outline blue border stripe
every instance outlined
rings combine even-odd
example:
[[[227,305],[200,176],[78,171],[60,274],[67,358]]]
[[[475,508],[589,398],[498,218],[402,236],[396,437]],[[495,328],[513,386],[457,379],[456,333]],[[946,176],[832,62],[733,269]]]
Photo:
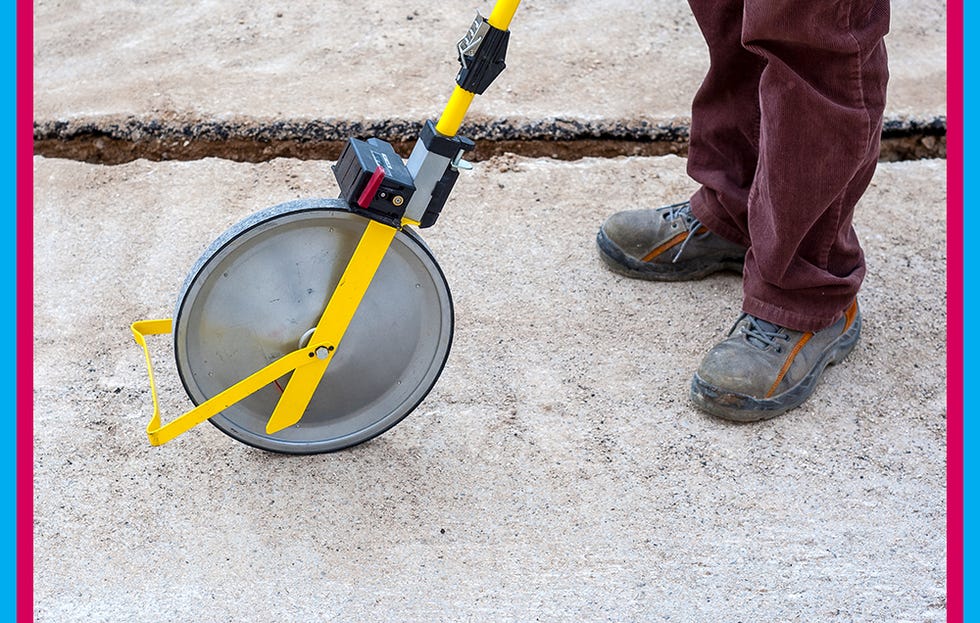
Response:
[[[964,84],[965,112],[963,121],[964,157],[964,240],[966,232],[977,230],[979,215],[968,207],[977,205],[978,192],[975,176],[980,174],[976,154],[971,148],[978,134],[977,123],[971,114],[978,95],[976,61],[980,52],[977,37],[965,36],[964,41]],[[973,620],[977,611],[975,591],[978,587],[972,565],[976,551],[976,540],[969,527],[976,516],[975,495],[975,485],[977,469],[977,458],[971,456],[971,449],[975,447],[978,435],[976,422],[971,421],[970,414],[974,412],[978,400],[966,391],[964,410],[964,549],[965,562],[964,593],[965,621]],[[971,245],[966,241],[964,245],[964,268],[965,276],[964,293],[965,315],[964,346],[966,355],[964,365],[964,386],[969,387],[977,369],[975,358],[971,354],[976,353],[980,342],[975,331],[969,331],[972,313],[978,310],[978,296],[977,289],[980,284],[976,273],[980,268],[980,249]],[[976,27],[980,26],[980,10],[976,2],[964,2],[964,33],[977,33]],[[949,232],[950,235],[960,235],[960,232]]]
[[[9,293],[4,305],[0,305],[0,323],[9,328],[17,326],[15,305],[16,275],[17,153],[16,149],[17,115],[16,67],[17,61],[17,3],[7,2],[2,5],[0,20],[0,39],[3,82],[8,85],[6,97],[0,98],[0,115],[8,121],[0,126],[0,142],[4,146],[0,152],[0,174],[7,199],[0,204],[3,222],[0,232],[0,276],[3,289]],[[1,534],[9,535],[0,546],[2,560],[10,572],[8,577],[15,578],[17,569],[16,560],[17,526],[16,499],[16,435],[0,436],[0,472],[3,476],[2,489],[8,494],[4,496],[4,507],[0,510]],[[9,604],[10,614],[4,620],[14,620],[16,601],[16,582],[10,581],[0,584],[0,602]],[[17,412],[16,392],[6,392],[0,403],[0,411],[11,420]],[[8,343],[8,362],[14,358],[15,343],[12,338]],[[15,372],[8,366],[8,378],[15,378]],[[31,161],[20,166],[31,166]]]

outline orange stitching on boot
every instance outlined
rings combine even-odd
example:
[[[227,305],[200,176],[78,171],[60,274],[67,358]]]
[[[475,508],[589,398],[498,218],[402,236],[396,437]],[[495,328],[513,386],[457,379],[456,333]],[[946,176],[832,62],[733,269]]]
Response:
[[[842,333],[846,332],[849,329],[857,315],[858,308],[856,298],[845,312],[845,319],[846,317],[845,325],[842,331]]]
[[[689,236],[689,232],[683,232],[652,250],[640,260],[647,263],[668,249],[681,243]]]
[[[778,386],[781,382],[795,358],[800,351],[814,334],[811,332],[805,332],[793,349],[784,363],[775,381],[765,396],[765,398],[771,397],[775,392]]]

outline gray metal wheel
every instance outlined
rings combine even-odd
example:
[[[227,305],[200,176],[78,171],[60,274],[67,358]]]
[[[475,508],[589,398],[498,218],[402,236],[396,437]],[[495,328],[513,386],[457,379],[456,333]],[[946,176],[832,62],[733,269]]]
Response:
[[[191,400],[197,405],[296,348],[318,321],[368,221],[349,211],[339,199],[298,200],[268,208],[236,224],[209,246],[188,275],[178,299],[174,319],[175,354],[178,373]],[[287,380],[287,375],[213,417],[209,420],[232,438],[266,450],[296,454],[330,452],[355,445],[379,435],[399,422],[423,400],[438,378],[448,356],[453,332],[453,305],[448,285],[435,259],[418,236],[406,229],[397,234],[300,423],[269,436],[264,429]]]

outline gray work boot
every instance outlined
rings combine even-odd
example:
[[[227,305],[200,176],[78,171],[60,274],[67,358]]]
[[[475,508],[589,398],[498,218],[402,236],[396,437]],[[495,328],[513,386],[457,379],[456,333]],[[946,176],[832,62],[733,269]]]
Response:
[[[829,327],[817,332],[793,331],[743,313],[724,340],[707,353],[692,380],[691,397],[696,406],[713,415],[734,421],[753,421],[772,418],[800,405],[811,395],[819,378],[827,366],[840,362],[852,351],[859,337],[862,322],[856,300],[846,311],[843,317]]]
[[[746,248],[713,234],[691,213],[689,201],[660,208],[623,211],[610,216],[600,228],[596,238],[601,258],[615,272],[629,277],[662,281],[677,281],[699,279],[717,271],[730,270],[741,272]]]

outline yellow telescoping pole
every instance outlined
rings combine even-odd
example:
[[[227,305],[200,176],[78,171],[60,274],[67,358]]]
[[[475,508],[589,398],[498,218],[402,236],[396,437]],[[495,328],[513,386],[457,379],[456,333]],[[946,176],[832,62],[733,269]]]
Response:
[[[455,136],[459,129],[471,103],[475,97],[474,93],[467,91],[460,87],[456,86],[436,126],[436,131],[443,136],[451,137]]]
[[[492,10],[490,15],[487,20],[490,25],[501,30],[507,30],[521,0],[498,0]]]
[[[443,136],[451,137],[456,135],[469,108],[476,94],[456,86],[436,126],[436,131]],[[507,30],[521,0],[498,0],[494,6],[487,21],[493,27],[502,30]]]

